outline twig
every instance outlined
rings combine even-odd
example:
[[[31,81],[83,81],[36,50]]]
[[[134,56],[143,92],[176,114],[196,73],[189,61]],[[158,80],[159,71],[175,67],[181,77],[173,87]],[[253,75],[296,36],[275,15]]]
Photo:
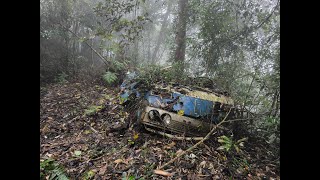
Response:
[[[210,137],[210,136],[217,128],[219,126],[224,123],[226,119],[231,111],[231,107],[229,111],[223,120],[211,129],[211,130],[202,140],[198,142],[194,145],[185,151],[184,151],[171,160],[160,167],[159,166],[159,170],[164,168],[166,166],[170,164],[182,156],[191,151],[195,148],[201,144]]]
[[[237,121],[241,121],[252,120],[254,118],[247,118],[245,119],[236,119],[225,121],[224,123],[232,122]]]
[[[91,126],[89,126],[91,130],[98,134],[98,131],[96,130]]]

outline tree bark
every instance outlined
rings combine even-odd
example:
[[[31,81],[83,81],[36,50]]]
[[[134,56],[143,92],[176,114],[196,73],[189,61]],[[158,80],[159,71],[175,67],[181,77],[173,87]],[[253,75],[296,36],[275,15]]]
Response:
[[[179,0],[179,9],[178,20],[176,38],[176,43],[175,60],[179,65],[180,68],[179,69],[180,72],[183,72],[184,68],[185,54],[186,42],[186,34],[187,16],[187,8],[188,0]]]

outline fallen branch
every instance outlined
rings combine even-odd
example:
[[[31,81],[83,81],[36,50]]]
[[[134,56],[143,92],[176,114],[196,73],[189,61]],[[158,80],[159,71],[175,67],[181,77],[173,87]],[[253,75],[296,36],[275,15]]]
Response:
[[[231,111],[231,107],[229,111],[223,120],[211,129],[211,130],[202,140],[198,142],[194,145],[185,151],[184,151],[171,160],[160,167],[157,169],[160,170],[162,169],[166,166],[170,164],[182,156],[191,151],[201,144],[210,137],[210,136],[217,128],[219,126],[224,123],[226,119]]]

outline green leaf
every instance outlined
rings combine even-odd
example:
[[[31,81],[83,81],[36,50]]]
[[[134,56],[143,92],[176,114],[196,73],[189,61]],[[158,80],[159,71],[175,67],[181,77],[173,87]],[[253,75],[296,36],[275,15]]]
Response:
[[[111,84],[117,80],[117,75],[116,74],[109,71],[108,71],[103,75],[103,79],[109,84]]]
[[[74,150],[74,154],[77,156],[80,156],[82,152],[77,150],[75,152]]]
[[[129,180],[135,180],[135,176],[131,175],[128,179]]]
[[[94,173],[91,169],[87,174],[87,176],[89,179],[93,177],[94,177],[95,173],[95,171]]]

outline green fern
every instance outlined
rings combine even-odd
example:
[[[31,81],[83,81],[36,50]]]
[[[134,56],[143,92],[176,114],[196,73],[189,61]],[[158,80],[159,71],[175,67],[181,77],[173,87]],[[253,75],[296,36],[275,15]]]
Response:
[[[103,76],[103,80],[107,82],[109,84],[110,84],[114,83],[117,79],[117,75],[116,74],[109,71],[107,71]]]
[[[219,147],[218,146],[217,150],[226,150],[224,151],[228,152],[233,149],[235,149],[237,153],[238,153],[242,150],[239,148],[244,146],[243,144],[245,140],[246,142],[247,138],[243,138],[236,141],[233,141],[232,138],[226,137],[228,136],[221,136],[218,138],[218,142],[219,142],[223,145]]]
[[[49,176],[49,180],[69,180],[69,179],[66,175],[64,170],[63,167],[56,162],[52,159],[47,159],[42,162],[40,162],[40,179],[46,179],[46,176],[50,175]]]
[[[66,80],[68,76],[67,74],[63,72],[63,73],[58,74],[58,75],[55,79],[56,82],[61,83],[65,83],[68,81]]]

